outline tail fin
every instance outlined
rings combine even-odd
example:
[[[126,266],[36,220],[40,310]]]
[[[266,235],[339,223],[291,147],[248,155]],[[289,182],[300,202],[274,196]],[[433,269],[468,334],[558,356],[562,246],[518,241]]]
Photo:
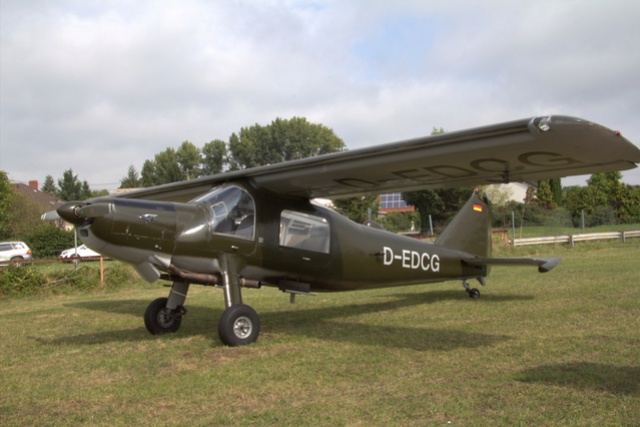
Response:
[[[491,257],[491,227],[490,212],[488,200],[480,198],[477,189],[471,197],[460,210],[435,242],[436,245],[465,252],[478,257]]]

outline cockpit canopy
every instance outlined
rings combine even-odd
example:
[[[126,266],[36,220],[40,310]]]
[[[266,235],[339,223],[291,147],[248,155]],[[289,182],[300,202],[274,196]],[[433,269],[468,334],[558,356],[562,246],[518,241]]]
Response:
[[[231,235],[239,238],[251,240],[254,238],[255,226],[255,204],[253,199],[247,191],[237,186],[236,185],[218,187],[208,193],[193,200],[192,202],[206,206],[209,211],[209,227],[211,232],[220,234]]]

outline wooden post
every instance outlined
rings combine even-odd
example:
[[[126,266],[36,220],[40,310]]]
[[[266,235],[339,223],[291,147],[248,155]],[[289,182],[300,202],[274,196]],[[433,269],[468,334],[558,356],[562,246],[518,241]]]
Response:
[[[101,255],[99,260],[100,270],[100,283],[103,284],[104,284],[104,271],[103,258]]]

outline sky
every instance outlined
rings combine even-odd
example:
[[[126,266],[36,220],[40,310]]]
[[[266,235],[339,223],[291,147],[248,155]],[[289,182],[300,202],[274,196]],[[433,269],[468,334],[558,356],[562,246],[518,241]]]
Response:
[[[144,161],[187,140],[199,147],[214,139],[228,140],[231,134],[256,123],[266,125],[276,118],[302,117],[330,128],[352,149],[428,135],[434,127],[452,131],[540,115],[559,114],[584,118],[622,132],[625,137],[640,147],[640,3],[636,0],[444,1],[374,0],[331,1],[311,0],[180,0],[95,1],[87,0],[0,0],[0,166],[14,182],[43,181],[48,174],[57,179],[69,168],[93,189],[116,189],[132,164],[140,172]],[[623,182],[640,185],[639,169],[623,173]],[[584,184],[583,177],[562,181],[567,184]]]

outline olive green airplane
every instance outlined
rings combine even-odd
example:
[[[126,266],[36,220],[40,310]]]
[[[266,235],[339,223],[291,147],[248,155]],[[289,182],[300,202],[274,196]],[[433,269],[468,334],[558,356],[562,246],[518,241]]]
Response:
[[[294,297],[325,291],[347,291],[454,280],[461,281],[470,297],[479,297],[479,291],[468,284],[473,278],[483,285],[492,265],[531,265],[546,273],[561,261],[557,258],[491,258],[490,202],[476,191],[433,244],[356,223],[314,202],[314,198],[334,198],[441,187],[472,186],[515,181],[532,182],[541,179],[632,169],[640,162],[640,150],[615,131],[585,120],[563,116],[549,116],[532,118],[287,162],[152,187],[121,195],[66,203],[57,210],[60,217],[74,225],[82,241],[96,252],[131,264],[146,281],[171,281],[169,296],[152,301],[144,314],[145,327],[153,334],[176,332],[187,312],[184,304],[191,283],[222,288],[226,309],[217,323],[220,340],[231,347],[255,342],[260,332],[259,317],[254,309],[242,303],[241,289],[273,286]]]

